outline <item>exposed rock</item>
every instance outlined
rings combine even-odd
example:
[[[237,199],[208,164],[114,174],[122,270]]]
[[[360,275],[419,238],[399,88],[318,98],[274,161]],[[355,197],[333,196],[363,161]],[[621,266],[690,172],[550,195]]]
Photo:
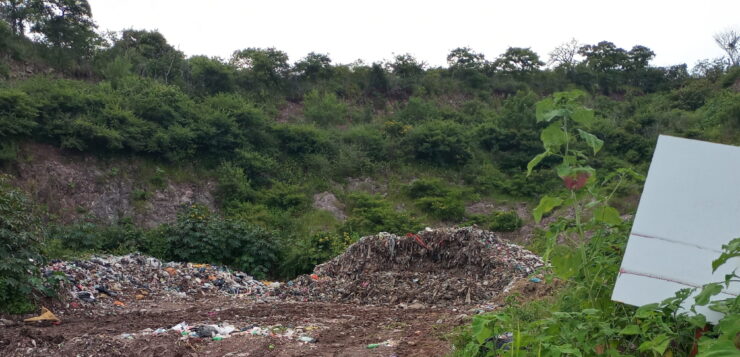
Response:
[[[331,213],[337,220],[341,221],[345,221],[347,217],[344,211],[345,206],[337,199],[335,195],[329,192],[324,192],[313,195],[313,207],[317,209],[327,211]]]
[[[215,187],[215,182],[207,181],[202,183],[176,182],[163,178],[162,183],[156,187],[140,177],[140,165],[133,161],[117,160],[104,161],[95,157],[65,152],[49,145],[35,144],[23,144],[19,154],[19,159],[14,168],[17,185],[27,191],[36,202],[44,205],[63,222],[71,222],[83,216],[90,215],[104,222],[113,223],[123,218],[130,217],[137,224],[149,227],[175,220],[177,212],[182,205],[199,203],[215,209],[214,199],[212,193]]]

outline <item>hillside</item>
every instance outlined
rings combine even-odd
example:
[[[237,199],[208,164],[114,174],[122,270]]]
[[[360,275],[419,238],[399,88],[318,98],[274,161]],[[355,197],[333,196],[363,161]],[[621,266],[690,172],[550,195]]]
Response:
[[[664,355],[669,342],[679,351],[695,342],[690,321],[674,316],[676,304],[651,312],[652,324],[641,332],[664,350],[640,348],[632,326],[635,309],[609,301],[608,297],[658,134],[663,134],[740,145],[740,69],[731,57],[662,67],[651,64],[656,53],[642,45],[624,48],[606,40],[594,44],[566,43],[552,53],[572,53],[568,60],[553,55],[549,62],[529,48],[512,47],[492,58],[465,46],[449,51],[446,67],[432,67],[406,53],[378,63],[335,64],[328,55],[312,52],[292,62],[279,48],[237,48],[229,59],[185,55],[157,31],[129,29],[104,35],[97,31],[87,2],[40,2],[56,9],[23,18],[4,4],[0,31],[0,234],[4,242],[0,265],[0,312],[14,314],[34,312],[39,302],[51,301],[79,326],[63,338],[79,338],[84,332],[83,313],[71,307],[58,288],[71,281],[48,269],[48,262],[81,262],[95,254],[143,254],[154,259],[237,270],[261,280],[284,281],[298,308],[283,301],[289,316],[260,316],[264,323],[301,324],[300,310],[316,307],[335,346],[320,345],[325,351],[353,351],[352,338],[339,331],[351,323],[331,320],[331,305],[311,305],[309,301],[353,302],[344,318],[355,321],[369,310],[377,326],[392,326],[379,339],[401,336],[428,346],[418,351],[406,342],[398,349],[410,354],[438,349],[467,356],[491,356],[515,326],[541,346],[566,349],[579,343],[615,353]],[[495,243],[499,248],[515,242],[538,254],[546,264],[520,272],[503,257],[492,265],[478,255]],[[119,309],[114,324],[138,329],[171,323],[204,306],[190,300],[173,304],[176,318],[160,316],[166,312],[144,313],[148,322],[124,323],[137,313],[134,308]],[[434,305],[430,317],[401,307],[362,307],[370,301],[393,305],[400,285],[433,294],[419,299],[405,295],[404,303]],[[433,316],[446,334],[478,313],[496,308],[496,315],[483,315],[451,342],[436,336],[413,337],[410,325],[427,335]],[[428,226],[444,233],[471,226],[490,231],[458,244],[442,235],[427,245]],[[593,334],[576,342],[554,332],[556,324],[575,324]],[[254,313],[255,308],[214,298],[205,303],[224,304],[223,313]],[[340,261],[347,270],[322,283],[323,269]],[[112,344],[122,354],[144,351],[147,340],[132,347],[121,341]],[[45,354],[54,350],[55,338],[39,326]],[[471,262],[447,271],[446,257],[463,257]],[[453,297],[463,310],[438,302],[437,290]],[[357,261],[373,262],[372,277],[362,276]],[[398,262],[395,249],[398,242],[411,256]],[[303,290],[329,287],[335,290],[316,297]],[[483,284],[482,277],[502,288],[490,293]],[[485,274],[503,266],[509,269],[494,279]],[[125,303],[147,310],[146,303],[129,298]],[[424,265],[424,274],[413,273],[414,262]],[[369,292],[383,291],[393,297],[384,300]],[[602,325],[577,324],[593,317]],[[446,281],[444,288],[433,290],[437,279]],[[160,280],[172,272],[157,268]],[[164,353],[185,353],[182,345]],[[24,333],[17,326],[5,337]],[[285,354],[307,352],[303,346]],[[509,296],[509,286],[521,290]],[[659,328],[678,326],[666,333]]]

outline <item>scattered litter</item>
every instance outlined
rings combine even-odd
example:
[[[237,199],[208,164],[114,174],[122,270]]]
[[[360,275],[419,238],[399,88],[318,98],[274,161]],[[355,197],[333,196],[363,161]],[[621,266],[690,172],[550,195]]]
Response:
[[[368,344],[367,347],[369,349],[374,349],[380,347],[393,347],[395,346],[395,342],[391,340],[389,340],[382,342],[378,343]]]
[[[297,298],[301,300],[377,304],[425,303],[430,305],[441,304],[474,304],[485,303],[504,291],[514,280],[528,277],[543,264],[542,258],[519,246],[502,241],[494,233],[471,227],[461,228],[431,229],[403,236],[386,233],[364,237],[350,247],[341,255],[315,268],[313,274],[301,276],[275,290],[282,298]]]
[[[312,343],[316,341],[314,338],[307,336],[302,336],[298,338],[299,341],[308,343]]]
[[[539,278],[535,277],[531,278],[530,277],[529,281],[535,283],[539,283],[543,281]]]
[[[48,309],[44,307],[42,307],[40,315],[35,317],[24,319],[24,322],[41,322],[46,321],[57,322],[61,322],[61,320]]]

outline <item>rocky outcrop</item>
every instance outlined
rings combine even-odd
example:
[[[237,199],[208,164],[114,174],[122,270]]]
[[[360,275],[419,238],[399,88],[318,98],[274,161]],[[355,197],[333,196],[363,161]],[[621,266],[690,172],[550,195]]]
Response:
[[[329,211],[336,219],[343,222],[348,218],[344,212],[345,206],[337,199],[335,195],[329,192],[324,192],[313,195],[313,207],[319,210]]]
[[[134,159],[113,159],[105,160],[86,155],[65,152],[49,145],[31,143],[22,145],[16,162],[9,171],[13,174],[17,185],[27,191],[36,202],[48,209],[49,213],[63,222],[71,222],[84,217],[91,217],[102,222],[113,223],[125,218],[130,218],[137,224],[149,227],[175,220],[178,209],[184,204],[201,203],[215,210],[214,199],[212,193],[216,185],[212,180],[175,181],[168,178],[166,169],[160,171],[155,184],[142,167],[141,162]]]

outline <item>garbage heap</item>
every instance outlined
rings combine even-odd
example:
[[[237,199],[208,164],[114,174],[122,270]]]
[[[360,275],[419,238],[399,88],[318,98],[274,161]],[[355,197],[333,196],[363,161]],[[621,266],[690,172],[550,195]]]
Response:
[[[526,277],[543,264],[542,258],[519,246],[502,241],[494,233],[470,227],[427,230],[402,236],[386,233],[364,237],[347,249],[345,253],[315,268],[313,274],[303,275],[276,290],[281,297],[312,301],[324,301],[380,304],[422,303],[432,305],[453,305],[485,303],[504,291],[518,278]]]
[[[226,268],[207,264],[179,263],[171,262],[165,263],[155,258],[139,254],[130,254],[123,256],[95,256],[88,260],[72,261],[54,261],[44,269],[44,274],[48,276],[56,275],[60,277],[63,289],[67,290],[72,300],[84,303],[94,303],[102,298],[120,305],[126,301],[148,299],[155,296],[189,297],[196,298],[201,296],[218,294],[233,295],[239,294],[254,295],[263,295],[269,290],[267,286],[244,273],[230,270]]]

